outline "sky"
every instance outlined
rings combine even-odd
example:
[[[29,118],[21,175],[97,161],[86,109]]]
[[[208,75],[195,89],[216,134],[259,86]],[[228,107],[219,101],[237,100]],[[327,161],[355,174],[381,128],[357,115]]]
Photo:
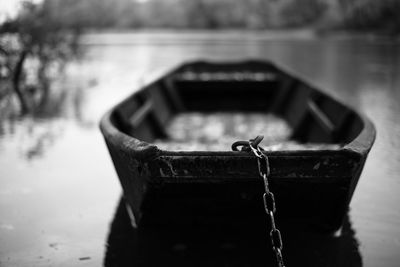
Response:
[[[12,17],[16,15],[21,2],[25,1],[29,1],[37,3],[42,1],[44,0],[0,0],[0,23],[7,19],[7,18]],[[137,2],[141,2],[143,3],[149,1],[147,0],[136,0]]]
[[[0,23],[2,22],[9,17],[12,17],[16,15],[21,2],[23,2],[23,0],[0,0]],[[30,0],[33,2],[39,2],[43,0],[41,0]]]

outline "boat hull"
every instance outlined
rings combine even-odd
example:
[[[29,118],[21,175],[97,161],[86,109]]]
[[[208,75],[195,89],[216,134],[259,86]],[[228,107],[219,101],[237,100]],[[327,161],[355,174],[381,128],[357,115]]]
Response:
[[[266,222],[262,201],[263,183],[258,174],[256,158],[250,153],[242,151],[163,151],[151,142],[166,136],[165,127],[172,118],[182,112],[270,112],[281,116],[291,124],[294,130],[292,138],[300,142],[341,144],[337,149],[309,150],[265,151],[270,163],[270,186],[275,195],[277,206],[277,220],[327,231],[334,231],[340,228],[375,136],[375,130],[371,122],[362,115],[268,62],[249,61],[236,63],[213,63],[197,62],[185,64],[150,83],[108,112],[101,121],[101,129],[108,147],[124,192],[124,197],[130,208],[138,226],[216,224],[262,224]]]

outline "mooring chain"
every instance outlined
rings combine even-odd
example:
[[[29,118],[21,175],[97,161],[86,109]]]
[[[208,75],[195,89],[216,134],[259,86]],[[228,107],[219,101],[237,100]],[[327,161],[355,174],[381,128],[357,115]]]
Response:
[[[232,149],[237,152],[238,146],[242,146],[242,151],[250,151],[256,156],[257,160],[259,175],[263,178],[265,191],[263,195],[264,209],[269,218],[271,225],[270,237],[272,245],[273,250],[275,254],[277,261],[279,267],[285,267],[283,259],[282,252],[283,245],[280,231],[276,226],[275,221],[276,205],[274,195],[270,190],[268,181],[270,173],[269,161],[267,156],[263,153],[263,149],[258,145],[264,137],[262,136],[257,136],[256,138],[251,140],[247,142],[240,141],[236,142],[232,145]]]

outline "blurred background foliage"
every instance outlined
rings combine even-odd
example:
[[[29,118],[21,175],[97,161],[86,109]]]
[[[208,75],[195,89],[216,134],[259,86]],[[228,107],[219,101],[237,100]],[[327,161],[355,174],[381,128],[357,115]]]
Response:
[[[400,0],[240,0],[74,0],[37,0],[33,1],[20,1],[19,13],[0,22],[0,108],[5,97],[14,94],[23,114],[37,112],[44,108],[48,98],[52,78],[58,75],[69,60],[79,57],[81,51],[79,47],[79,38],[84,30],[92,30],[167,29],[205,29],[222,30],[229,29],[254,30],[300,28],[308,28],[328,32],[333,30],[360,31],[397,35],[400,31]]]
[[[37,6],[42,6],[42,16],[46,13],[46,20],[55,25],[70,28],[78,27],[94,29],[120,28],[181,28],[222,29],[231,28],[260,29],[290,27],[307,27],[311,26],[326,27],[334,27],[358,29],[381,30],[388,33],[400,31],[399,24],[400,0],[260,0],[126,0],[45,0],[43,1],[35,1]],[[24,2],[25,6],[30,2]]]
[[[6,105],[3,100],[9,100],[8,96],[14,93],[19,103],[21,113],[25,114],[35,112],[40,112],[44,110],[49,103],[48,99],[50,95],[51,85],[51,80],[59,75],[63,70],[66,63],[80,53],[78,42],[81,30],[81,26],[73,22],[73,19],[66,24],[64,20],[59,20],[59,14],[64,12],[64,8],[59,4],[63,1],[45,1],[36,4],[28,1],[21,2],[21,7],[17,16],[6,20],[0,26],[0,95],[1,105]],[[5,101],[8,105],[11,101]],[[8,107],[3,110],[11,110]]]
[[[232,28],[259,29],[289,27],[302,27],[313,26],[330,28],[334,27],[380,31],[388,33],[399,32],[400,0],[267,0],[154,0],[51,0],[42,2],[62,26],[73,27],[78,25],[84,28],[100,29],[109,28],[180,28],[221,29]]]

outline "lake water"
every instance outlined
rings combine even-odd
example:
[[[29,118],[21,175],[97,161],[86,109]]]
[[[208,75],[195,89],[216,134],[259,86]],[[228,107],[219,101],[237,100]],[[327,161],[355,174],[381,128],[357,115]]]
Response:
[[[366,114],[376,125],[378,136],[368,159],[352,200],[349,215],[341,235],[330,237],[306,233],[284,232],[284,251],[289,266],[398,266],[400,246],[400,130],[400,42],[392,39],[363,36],[340,35],[317,37],[309,32],[249,33],[231,32],[170,33],[166,32],[116,33],[88,34],[82,41],[86,50],[84,58],[68,67],[66,74],[58,83],[65,93],[58,95],[45,113],[30,117],[2,120],[0,124],[0,266],[100,266],[105,262],[110,266],[129,262],[137,253],[131,241],[137,233],[125,225],[127,216],[118,205],[121,193],[119,182],[98,127],[98,121],[103,113],[154,75],[186,60],[200,59],[223,60],[236,60],[252,58],[270,60]],[[257,266],[268,260],[263,250],[253,244],[249,250],[243,245],[224,244],[210,251],[200,247],[189,248],[175,240],[170,254],[157,247],[150,246],[155,234],[148,234],[148,249],[139,256],[149,263],[163,263],[154,259],[172,260],[178,258],[178,265],[197,266],[199,262],[217,266]],[[245,242],[247,234],[235,232],[238,243]]]

